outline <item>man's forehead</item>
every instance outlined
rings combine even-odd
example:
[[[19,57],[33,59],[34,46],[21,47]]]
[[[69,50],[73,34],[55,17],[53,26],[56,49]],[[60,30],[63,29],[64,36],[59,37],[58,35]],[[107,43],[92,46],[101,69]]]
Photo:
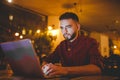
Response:
[[[61,27],[66,27],[71,25],[73,24],[68,22],[64,22],[62,23],[61,21],[60,26]]]
[[[60,20],[60,24],[62,25],[63,24],[69,24],[75,22],[74,20],[70,19],[62,19],[64,20]]]

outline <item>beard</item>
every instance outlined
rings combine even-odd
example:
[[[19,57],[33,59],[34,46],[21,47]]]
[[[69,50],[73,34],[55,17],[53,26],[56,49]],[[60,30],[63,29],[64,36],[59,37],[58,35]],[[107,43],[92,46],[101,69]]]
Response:
[[[74,33],[71,35],[67,33],[65,35],[64,33],[64,38],[69,41],[74,39],[75,38],[77,34],[75,33]]]

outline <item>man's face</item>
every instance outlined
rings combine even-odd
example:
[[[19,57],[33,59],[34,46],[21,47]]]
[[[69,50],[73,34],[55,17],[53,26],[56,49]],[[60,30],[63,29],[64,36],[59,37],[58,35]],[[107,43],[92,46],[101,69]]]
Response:
[[[78,34],[78,29],[79,31],[80,27],[78,23],[71,19],[62,19],[64,20],[60,20],[60,27],[63,35],[65,39],[69,40],[70,41],[76,38]]]

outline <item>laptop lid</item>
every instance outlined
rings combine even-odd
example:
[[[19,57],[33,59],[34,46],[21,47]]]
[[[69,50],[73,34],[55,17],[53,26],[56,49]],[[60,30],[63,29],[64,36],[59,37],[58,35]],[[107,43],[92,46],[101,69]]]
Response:
[[[23,76],[38,77],[42,77],[43,75],[40,65],[40,63],[39,59],[38,59],[33,47],[33,46],[30,39],[25,39],[16,41],[1,43],[0,45],[4,53],[6,58],[12,69],[14,74],[17,75]]]

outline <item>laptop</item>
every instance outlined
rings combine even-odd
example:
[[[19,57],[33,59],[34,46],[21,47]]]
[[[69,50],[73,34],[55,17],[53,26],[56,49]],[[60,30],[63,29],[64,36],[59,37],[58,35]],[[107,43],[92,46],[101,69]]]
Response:
[[[14,74],[15,75],[20,76],[35,77],[43,77],[43,74],[41,69],[40,62],[36,54],[30,39],[22,39],[24,40],[20,40],[8,42],[1,43],[0,46],[3,52],[4,53],[8,63],[9,63]]]

